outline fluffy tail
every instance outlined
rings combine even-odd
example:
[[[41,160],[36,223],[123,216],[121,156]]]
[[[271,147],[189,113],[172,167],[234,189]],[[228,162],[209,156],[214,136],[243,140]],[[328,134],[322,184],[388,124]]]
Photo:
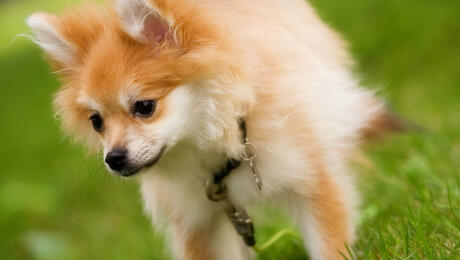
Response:
[[[370,120],[366,127],[362,130],[361,137],[363,141],[367,141],[374,140],[382,138],[388,134],[393,133],[398,133],[410,131],[414,131],[414,130],[418,132],[422,131],[422,128],[396,114],[387,107],[383,107],[376,114],[373,119]]]

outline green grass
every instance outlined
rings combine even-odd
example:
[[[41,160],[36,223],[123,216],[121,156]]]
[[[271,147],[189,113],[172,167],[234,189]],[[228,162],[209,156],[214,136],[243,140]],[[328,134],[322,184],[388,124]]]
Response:
[[[376,1],[358,0],[312,1],[324,19],[345,36],[358,62],[357,73],[370,88],[378,89],[396,111],[427,129],[425,133],[410,133],[389,138],[382,142],[366,147],[367,161],[355,165],[358,187],[363,197],[357,242],[352,249],[354,259],[460,259],[460,66],[459,1],[397,0]],[[40,51],[31,43],[21,37],[7,47],[14,35],[26,31],[24,20],[27,14],[40,9],[55,11],[73,1],[18,0],[0,2],[0,137],[0,259],[169,259],[166,246],[161,235],[152,231],[149,221],[143,214],[137,184],[106,176],[99,158],[86,156],[84,150],[73,145],[62,136],[58,122],[54,121],[51,106],[52,93],[57,89],[58,83],[42,59]],[[276,212],[268,210],[265,214],[254,212],[258,241],[266,241],[279,229],[293,226]],[[258,259],[306,259],[300,239],[285,238],[260,255]]]

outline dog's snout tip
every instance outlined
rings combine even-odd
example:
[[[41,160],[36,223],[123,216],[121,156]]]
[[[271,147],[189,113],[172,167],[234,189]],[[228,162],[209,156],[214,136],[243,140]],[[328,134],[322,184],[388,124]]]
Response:
[[[123,148],[118,148],[113,150],[106,154],[105,161],[112,170],[116,171],[120,171],[125,167],[126,163],[126,158],[127,150]]]

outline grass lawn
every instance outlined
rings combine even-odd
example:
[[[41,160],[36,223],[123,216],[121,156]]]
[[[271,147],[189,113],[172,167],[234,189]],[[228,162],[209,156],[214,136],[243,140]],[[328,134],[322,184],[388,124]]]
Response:
[[[398,0],[373,1],[363,0],[312,0],[322,17],[345,36],[358,63],[356,71],[366,85],[380,92],[397,112],[426,128],[426,132],[394,136],[365,148],[366,160],[355,164],[358,189],[362,195],[362,203],[357,242],[351,250],[355,259],[460,259],[460,20],[459,15],[460,1]],[[74,1],[62,0],[17,0],[0,2],[0,137],[0,259],[35,259],[39,260],[82,259],[169,259],[166,246],[161,235],[152,231],[148,219],[143,215],[139,193],[135,183],[107,176],[99,157],[86,156],[84,150],[71,144],[63,135],[53,117],[51,106],[52,94],[59,84],[41,57],[41,52],[33,44],[22,38],[10,43],[15,34],[27,31],[24,22],[25,16],[36,10],[56,11]],[[287,237],[260,255],[258,259],[306,259],[300,239]],[[265,214],[254,212],[258,241],[265,241],[278,230],[292,225],[273,210]]]

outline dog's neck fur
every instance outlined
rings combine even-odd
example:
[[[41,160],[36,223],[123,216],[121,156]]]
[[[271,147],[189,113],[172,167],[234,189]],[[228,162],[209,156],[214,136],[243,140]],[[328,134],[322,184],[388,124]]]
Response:
[[[167,172],[168,178],[175,179],[181,179],[185,178],[182,173],[183,172],[182,167],[188,168],[190,170],[190,174],[186,174],[200,179],[207,178],[225,162],[226,152],[217,147],[213,147],[210,145],[208,149],[204,149],[193,142],[189,140],[184,140],[175,145],[153,168],[151,171],[155,172],[157,169],[162,172]],[[194,171],[200,169],[198,172]]]

